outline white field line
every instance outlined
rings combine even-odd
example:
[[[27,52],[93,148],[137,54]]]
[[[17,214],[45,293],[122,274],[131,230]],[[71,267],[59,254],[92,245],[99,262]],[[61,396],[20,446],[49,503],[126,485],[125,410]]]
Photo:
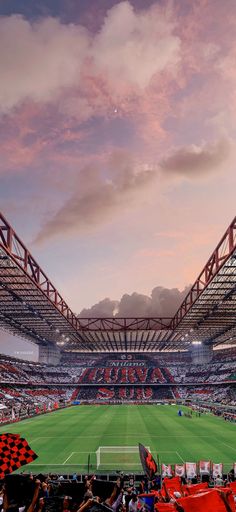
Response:
[[[64,465],[65,465],[68,460],[75,454],[86,454],[95,453],[97,452],[85,451],[73,451],[75,452],[71,452],[71,453],[67,459],[61,464]],[[74,464],[77,465],[77,464],[78,463]]]
[[[58,467],[65,466],[75,466],[73,467],[81,466],[83,467],[87,464],[79,464],[81,463],[72,464],[62,463],[64,464],[58,463],[59,464],[51,463],[52,464],[44,463],[31,463],[28,465],[39,466],[51,466],[49,467],[54,466]]]
[[[71,452],[71,453],[67,458],[62,464],[63,465],[65,465],[68,460],[72,457],[75,452]]]
[[[120,467],[121,465],[120,462],[116,462],[104,463],[103,462],[98,465],[100,466],[116,466]],[[139,463],[132,463],[124,462],[126,463],[122,463],[122,466],[130,466],[134,467],[135,466],[140,466],[141,468],[141,462]]]
[[[86,454],[91,453],[89,454],[93,453],[97,453],[93,451],[75,451],[71,453],[76,454]]]
[[[126,434],[125,436],[122,434],[117,434],[113,433],[115,434],[104,434],[103,437],[111,437],[113,438],[114,436],[124,438],[136,437],[139,435],[143,437],[147,437],[164,439],[169,438],[178,438],[176,439],[183,438],[200,438],[198,439],[205,438],[212,438],[212,435],[202,435],[204,436],[192,435],[189,436],[183,435],[178,436],[174,435],[167,435],[163,436],[146,434]],[[65,438],[72,439],[78,438],[84,439],[88,439],[99,438],[102,436],[98,435],[88,435],[66,436],[59,436],[55,435],[57,436],[43,436],[35,439],[49,439],[56,438],[67,439]]]
[[[229,448],[234,451],[236,451],[236,448],[235,448],[228,444],[218,440],[219,442]]]
[[[180,459],[183,463],[185,462],[183,458],[181,456],[178,451],[175,452],[176,454]]]

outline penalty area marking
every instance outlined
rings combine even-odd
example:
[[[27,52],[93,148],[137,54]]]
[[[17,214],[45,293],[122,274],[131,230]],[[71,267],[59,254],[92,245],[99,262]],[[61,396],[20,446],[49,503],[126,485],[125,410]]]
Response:
[[[185,462],[183,458],[181,456],[178,451],[158,451],[160,450],[156,451],[159,453],[157,454],[167,454],[171,453],[176,454],[179,459],[183,462]]]
[[[67,458],[62,464],[65,465],[69,459],[73,456],[75,452],[71,452],[71,453]]]
[[[94,453],[96,452],[84,451],[77,452],[79,451],[74,451],[73,453],[72,451],[68,458],[61,464],[64,465],[65,465],[68,460],[75,454],[86,454]]]
[[[234,451],[236,451],[236,448],[235,448],[230,445],[223,442],[219,440],[218,439],[219,442],[229,448]]]
[[[185,462],[183,458],[181,456],[178,451],[175,452],[176,454],[183,463]]]

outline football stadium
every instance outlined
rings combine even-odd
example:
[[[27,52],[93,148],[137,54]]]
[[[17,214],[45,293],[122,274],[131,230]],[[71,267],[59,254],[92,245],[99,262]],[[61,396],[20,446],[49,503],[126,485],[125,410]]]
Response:
[[[0,234],[1,286],[1,327],[10,333],[21,336],[36,343],[39,348],[39,362],[32,362],[1,355],[1,436],[7,431],[27,441],[27,452],[9,461],[1,455],[3,473],[53,475],[70,483],[76,476],[82,484],[83,475],[96,475],[96,485],[99,493],[99,482],[116,480],[119,475],[138,484],[146,476],[139,450],[141,444],[155,463],[152,478],[153,490],[146,482],[145,493],[159,492],[160,480],[154,480],[158,476],[162,481],[180,479],[193,485],[213,483],[226,481],[233,487],[236,474],[235,415],[236,392],[235,381],[236,348],[235,343],[236,217],[231,223],[173,318],[86,318],[76,317],[4,216],[0,215]],[[179,492],[179,482],[174,492]]]
[[[0,0],[0,512],[236,512],[236,219],[235,204],[236,178],[236,0]]]

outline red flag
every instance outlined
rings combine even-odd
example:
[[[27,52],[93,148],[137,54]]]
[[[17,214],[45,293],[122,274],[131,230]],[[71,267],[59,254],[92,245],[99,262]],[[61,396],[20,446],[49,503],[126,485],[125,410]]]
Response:
[[[213,489],[206,492],[197,494],[183,498],[178,499],[177,503],[183,507],[184,512],[197,512],[201,511],[208,512],[235,512],[234,501],[233,496],[231,491],[223,492],[217,489]]]
[[[173,503],[157,503],[155,507],[156,511],[159,512],[172,512],[177,510]]]
[[[139,443],[139,450],[140,458],[144,472],[149,479],[152,480],[154,476],[157,471],[157,465],[152,455],[143,445]]]
[[[189,485],[185,485],[183,486],[185,494],[191,495],[204,491],[209,488],[207,482],[202,482],[198,484]]]
[[[164,489],[168,498],[172,498],[175,497],[174,494],[174,492],[179,492],[182,496],[183,492],[182,485],[180,477],[176,476],[178,477],[168,478],[164,478],[162,488],[164,488]]]
[[[230,488],[235,495],[236,493],[236,481],[232,482],[230,482],[229,485]]]
[[[18,434],[6,434],[8,433],[0,435],[0,478],[4,478],[6,474],[8,474],[14,471],[20,467],[33,461],[38,457],[35,453],[30,447],[25,439],[21,438]]]

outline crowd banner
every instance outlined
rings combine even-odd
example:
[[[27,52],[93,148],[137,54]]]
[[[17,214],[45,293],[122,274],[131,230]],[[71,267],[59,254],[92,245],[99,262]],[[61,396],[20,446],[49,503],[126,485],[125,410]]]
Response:
[[[171,464],[167,464],[167,465],[162,463],[161,466],[161,475],[163,478],[166,477],[172,477],[172,469]]]
[[[191,479],[196,477],[197,475],[197,464],[194,462],[186,462],[186,476]]]
[[[203,474],[205,474],[210,475],[211,463],[212,462],[208,461],[200,460],[199,463],[199,471],[200,475]]]
[[[221,463],[213,463],[212,466],[212,477],[215,478],[218,476],[222,477],[223,473],[223,464]]]
[[[184,477],[185,475],[185,464],[175,464],[175,476]]]

